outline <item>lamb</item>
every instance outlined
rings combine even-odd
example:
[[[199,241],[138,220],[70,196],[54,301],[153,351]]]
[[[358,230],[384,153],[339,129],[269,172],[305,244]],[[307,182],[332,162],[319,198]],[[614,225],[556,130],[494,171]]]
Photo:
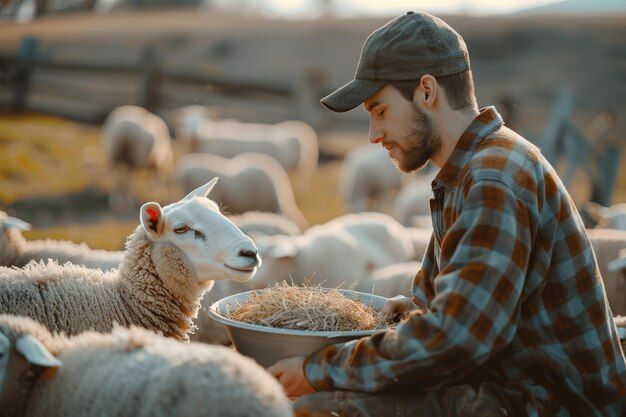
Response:
[[[432,227],[406,227],[406,229],[409,233],[411,237],[413,244],[415,252],[415,256],[413,259],[420,262],[423,258],[431,239],[433,232]]]
[[[88,332],[71,338],[52,334],[37,322],[25,317],[0,315],[0,383],[0,416],[49,417],[108,417],[165,416],[276,417],[293,416],[290,403],[278,382],[252,359],[245,357],[226,347],[192,343],[187,344],[161,336],[138,327],[115,327],[111,334]]]
[[[363,146],[350,151],[344,159],[341,164],[338,182],[338,193],[349,212],[355,212],[376,211],[385,212],[393,199],[402,186],[403,180],[402,174],[394,165],[387,152],[384,148],[369,146]]]
[[[164,207],[155,202],[147,202],[140,209],[140,224],[127,240],[126,249],[118,269],[106,272],[70,264],[59,265],[51,260],[48,264],[31,262],[22,269],[0,267],[0,313],[28,316],[38,321],[54,332],[63,332],[73,335],[89,330],[110,332],[114,322],[126,326],[135,325],[161,332],[167,336],[186,341],[194,326],[192,319],[197,316],[200,297],[213,286],[214,280],[231,279],[244,282],[252,277],[260,263],[257,249],[253,242],[219,211],[217,204],[206,197],[218,179],[214,178],[179,201]]]
[[[29,224],[17,218],[9,216],[0,210],[0,266],[11,266],[22,267],[32,260],[38,261],[50,259],[55,259],[59,264],[69,262],[79,265],[106,270],[117,268],[121,260],[123,252],[90,249],[86,244],[78,244],[68,241],[44,240],[35,240],[27,241],[20,232],[31,228]]]
[[[592,245],[598,265],[606,290],[609,303],[614,314],[622,315],[626,315],[626,297],[624,297],[624,291],[626,291],[626,282],[623,277],[622,272],[611,267],[613,261],[619,257],[620,251],[626,248],[626,231],[609,229],[588,229],[586,232]]]
[[[615,204],[609,207],[605,207],[597,203],[596,203],[590,201],[585,204],[585,209],[590,216],[597,224],[596,228],[605,228],[622,230],[626,230],[626,203],[621,203]]]
[[[241,214],[228,216],[231,221],[241,230],[246,234],[250,236],[262,234],[265,235],[275,235],[279,234],[292,235],[298,235],[303,232],[298,225],[284,216],[276,213],[255,211],[247,211]]]
[[[220,177],[220,183],[214,190],[213,199],[231,214],[237,214],[252,210],[279,213],[294,221],[301,228],[308,227],[308,222],[296,204],[295,198],[288,175],[282,167],[274,160],[266,155],[253,153],[245,153],[230,159],[208,154],[186,154],[179,160],[176,170],[176,178],[185,190],[189,190],[215,176]]]
[[[279,281],[293,279],[295,283],[302,284],[305,278],[312,278],[313,282],[322,283],[327,287],[337,287],[342,284],[351,285],[357,283],[357,290],[367,292],[371,291],[371,282],[367,282],[367,278],[374,269],[395,263],[414,259],[414,249],[411,237],[405,228],[387,214],[373,213],[346,214],[324,224],[311,227],[299,236],[287,236],[283,235],[260,237],[255,241],[264,263],[251,282],[254,288],[263,288]]]
[[[205,108],[197,106],[188,106],[175,111],[176,136],[186,141],[190,152],[208,153],[228,158],[232,158],[242,153],[249,152],[261,153],[275,158],[287,171],[300,173],[303,178],[309,178],[317,165],[319,151],[317,135],[311,126],[301,121],[292,120],[276,124],[248,123],[230,119],[215,120],[210,117],[210,112]]]
[[[297,172],[301,173],[304,180],[309,180],[317,167],[319,156],[319,142],[317,133],[312,126],[305,122],[300,120],[288,120],[276,124],[276,127],[287,131],[291,135],[299,140],[301,150],[297,166]]]
[[[215,302],[227,296],[252,289],[250,282],[242,283],[230,280],[222,280],[216,282],[210,292],[206,293],[201,302],[201,306],[195,323],[197,327],[196,331],[190,335],[190,340],[200,342],[214,344],[230,345],[231,340],[224,326],[211,318],[207,312],[209,307]],[[301,231],[295,223],[278,214],[266,212],[249,211],[239,215],[227,216],[239,229],[254,240],[261,236],[274,235],[300,235]]]
[[[414,279],[417,273],[422,267],[422,263],[418,261],[409,261],[390,265],[373,271],[370,278],[372,282],[373,288],[372,293],[389,298],[399,295],[407,297],[412,297],[411,287]]]
[[[101,129],[101,138],[104,149],[110,164],[114,179],[114,183],[110,197],[110,204],[113,209],[121,210],[128,206],[131,199],[127,175],[129,170],[148,169],[156,172],[162,184],[168,184],[173,170],[173,152],[168,128],[163,119],[139,106],[125,105],[114,109],[105,120]]]
[[[421,174],[405,184],[396,196],[393,202],[393,215],[399,222],[406,226],[422,226],[430,223],[430,200],[433,196],[431,183],[437,173],[432,171],[429,173]]]
[[[223,326],[212,320],[204,310],[214,302],[229,295],[253,289],[265,288],[283,280],[302,285],[308,277],[315,284],[320,284],[326,287],[349,287],[354,284],[357,291],[372,292],[373,284],[370,275],[374,269],[414,259],[415,255],[410,233],[390,216],[380,213],[360,213],[343,215],[324,224],[311,227],[301,235],[277,235],[273,236],[259,235],[254,238],[264,263],[250,282],[243,283],[228,281],[220,282],[203,300],[203,308],[197,322],[199,328],[197,334],[192,335],[192,340],[213,343],[229,344],[230,340]]]
[[[197,318],[194,322],[196,326],[195,330],[190,336],[190,341],[229,346],[232,343],[225,326],[211,318],[208,313],[210,306],[221,299],[231,295],[247,291],[252,290],[251,282],[239,282],[231,280],[222,280],[216,282],[211,291],[207,292],[201,301],[201,305]]]

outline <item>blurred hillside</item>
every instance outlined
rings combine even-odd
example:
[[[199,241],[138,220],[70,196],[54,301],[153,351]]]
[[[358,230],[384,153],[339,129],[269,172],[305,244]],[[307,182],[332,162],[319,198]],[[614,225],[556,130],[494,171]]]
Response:
[[[277,21],[229,14],[184,10],[171,11],[125,12],[105,14],[76,14],[45,17],[26,24],[7,23],[0,27],[0,53],[11,53],[17,50],[23,37],[34,36],[39,39],[41,53],[59,60],[98,62],[110,64],[136,62],[145,44],[154,46],[164,67],[259,81],[297,82],[306,78],[315,78],[315,88],[310,98],[310,121],[321,129],[351,129],[363,133],[367,127],[366,115],[360,109],[340,116],[326,112],[316,103],[319,98],[352,78],[361,47],[368,34],[386,22],[388,18],[348,19],[326,19],[311,21]],[[531,138],[541,133],[559,82],[571,88],[575,98],[574,123],[583,127],[600,111],[609,110],[615,113],[617,125],[611,135],[620,141],[626,130],[626,78],[626,15],[580,18],[563,16],[495,17],[443,16],[464,37],[470,51],[480,106],[495,104],[506,96],[515,112],[508,122]]]
[[[0,57],[16,53],[24,37],[37,37],[41,56],[67,62],[101,63],[112,67],[137,63],[147,45],[154,47],[162,68],[268,84],[312,82],[299,116],[311,123],[319,132],[322,161],[308,188],[294,188],[298,204],[311,224],[322,223],[346,211],[336,193],[339,160],[329,162],[324,156],[341,156],[358,145],[366,144],[367,114],[360,109],[339,115],[323,110],[317,100],[352,78],[363,42],[372,31],[387,22],[389,18],[337,19],[328,18],[312,21],[279,21],[222,13],[180,10],[176,11],[118,12],[107,14],[72,14],[44,17],[25,24],[7,23],[0,25]],[[561,83],[568,87],[574,98],[571,122],[585,134],[598,113],[610,110],[616,122],[602,140],[621,145],[624,162],[626,129],[626,15],[585,17],[549,16],[481,17],[443,16],[465,39],[471,55],[479,105],[496,105],[509,125],[533,141],[543,136]],[[31,114],[16,117],[0,99],[0,209],[11,208],[13,214],[30,213],[40,223],[28,238],[51,237],[87,241],[91,246],[120,249],[125,235],[136,226],[136,214],[122,219],[104,215],[110,180],[100,147],[97,120],[91,126]],[[93,83],[57,69],[57,73],[40,74],[38,78],[61,87],[73,82],[72,99],[87,109],[102,95],[117,91],[129,101],[108,103],[112,106],[137,102],[138,78],[122,79],[113,72]],[[221,116],[253,121],[276,122],[295,115],[289,102],[274,102],[261,96],[253,106],[241,99],[236,106],[223,105]],[[138,200],[172,201],[172,194],[151,186],[144,176],[135,180]],[[186,104],[206,104],[212,90],[196,84],[185,91]],[[626,165],[621,162],[612,202],[626,202]],[[163,115],[181,103],[163,101],[156,110]],[[0,59],[0,81],[9,79],[11,68]],[[572,192],[588,193],[585,182],[576,180]],[[0,84],[0,96],[10,96],[10,83]]]

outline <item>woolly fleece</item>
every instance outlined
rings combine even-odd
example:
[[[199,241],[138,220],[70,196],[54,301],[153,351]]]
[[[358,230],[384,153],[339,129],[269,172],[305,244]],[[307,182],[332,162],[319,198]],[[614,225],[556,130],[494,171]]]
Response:
[[[30,263],[21,269],[0,267],[0,313],[28,316],[43,324],[52,332],[62,332],[73,335],[89,330],[101,332],[110,332],[115,322],[124,326],[137,325],[183,341],[188,341],[188,333],[194,329],[193,321],[200,307],[199,300],[210,288],[212,281],[202,287],[196,283],[188,265],[179,250],[169,243],[153,243],[140,225],[126,242],[126,251],[118,271],[104,272],[70,264],[59,265],[54,261]]]
[[[149,417],[173,416],[258,417],[283,417],[292,416],[291,406],[278,382],[253,360],[245,357],[228,348],[197,343],[185,344],[136,327],[126,328],[116,327],[111,334],[87,333],[71,338],[51,335],[37,323],[24,318],[0,316],[0,331],[14,341],[22,334],[31,334],[43,343],[63,364],[51,379],[40,378],[33,386],[22,387],[30,393],[24,417],[75,417]]]

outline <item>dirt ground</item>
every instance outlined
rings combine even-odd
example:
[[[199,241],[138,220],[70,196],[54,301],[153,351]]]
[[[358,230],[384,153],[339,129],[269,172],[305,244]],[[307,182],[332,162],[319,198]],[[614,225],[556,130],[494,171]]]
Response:
[[[320,97],[352,78],[362,43],[369,33],[390,19],[383,18],[305,21],[274,21],[234,15],[187,11],[129,12],[106,15],[72,15],[48,17],[28,24],[3,24],[0,28],[0,54],[14,52],[25,35],[40,38],[42,51],[57,58],[113,63],[135,60],[145,44],[154,45],[168,67],[268,81],[293,80],[314,72],[320,80]],[[624,146],[626,133],[626,43],[626,15],[579,19],[570,17],[514,17],[507,18],[452,16],[444,17],[465,39],[470,52],[479,105],[499,104],[506,96],[512,100],[512,113],[505,113],[505,122],[532,140],[540,137],[547,123],[558,85],[565,84],[575,95],[572,123],[584,132],[592,119],[602,111],[611,110],[617,122],[604,139]],[[30,213],[38,223],[29,238],[51,237],[85,241],[93,247],[120,249],[126,236],[137,224],[134,213],[125,217],[105,216],[103,206],[110,181],[99,148],[98,127],[40,115],[17,115],[0,113],[0,208]],[[326,154],[341,155],[366,141],[367,121],[365,113],[359,110],[340,115],[331,114],[313,103],[314,113],[310,115],[320,134],[320,146]],[[335,193],[339,163],[338,159],[322,164],[307,187],[295,187],[298,204],[311,223],[321,223],[343,212],[344,208]],[[136,180],[138,200],[168,201],[141,174]],[[626,202],[626,164],[621,163],[612,202]],[[582,178],[573,192],[585,189]]]

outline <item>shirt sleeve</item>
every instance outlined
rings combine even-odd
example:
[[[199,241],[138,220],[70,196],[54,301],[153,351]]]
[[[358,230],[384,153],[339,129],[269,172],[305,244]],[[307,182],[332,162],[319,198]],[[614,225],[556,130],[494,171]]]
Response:
[[[422,261],[422,267],[417,273],[412,283],[412,300],[417,306],[423,309],[430,309],[430,303],[434,295],[434,291],[432,287],[430,277],[436,276],[438,272],[437,266],[435,260],[435,236],[433,232]]]
[[[515,334],[518,311],[532,241],[528,208],[514,193],[511,187],[497,180],[479,180],[467,188],[462,209],[441,242],[440,272],[434,279],[435,293],[428,312],[417,312],[395,328],[350,342],[330,346],[308,356],[305,361],[304,368],[306,379],[318,390],[349,390],[367,392],[378,392],[400,385],[427,388],[456,380],[470,372],[506,347]]]

